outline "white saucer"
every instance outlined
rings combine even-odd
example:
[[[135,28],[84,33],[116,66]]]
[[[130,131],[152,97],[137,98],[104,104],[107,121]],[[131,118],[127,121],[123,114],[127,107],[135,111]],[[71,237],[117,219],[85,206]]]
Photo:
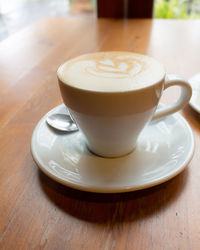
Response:
[[[198,74],[189,79],[189,83],[191,84],[192,88],[192,96],[189,103],[191,107],[199,113],[200,113],[200,74]]]
[[[50,177],[56,181],[70,187],[81,190],[93,192],[106,193],[110,193],[125,192],[147,188],[164,182],[172,178],[181,172],[188,164],[192,157],[194,149],[194,141],[191,129],[186,121],[178,114],[173,115],[161,120],[152,123],[145,128],[138,141],[137,148],[130,154],[120,158],[105,158],[94,155],[87,150],[85,143],[84,138],[80,131],[68,134],[60,133],[55,131],[48,126],[45,121],[47,113],[40,121],[36,127],[32,136],[31,149],[33,157],[41,170]],[[60,105],[49,112],[48,115],[51,113],[66,113],[67,109],[64,105]]]

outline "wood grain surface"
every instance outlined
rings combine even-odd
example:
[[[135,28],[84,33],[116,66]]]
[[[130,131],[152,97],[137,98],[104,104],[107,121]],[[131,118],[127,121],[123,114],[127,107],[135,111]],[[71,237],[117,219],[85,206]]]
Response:
[[[183,172],[171,180],[161,185],[145,190],[122,194],[95,194],[73,190],[55,182],[44,175],[33,161],[30,151],[30,142],[33,130],[40,118],[48,111],[62,102],[57,84],[56,71],[59,65],[69,58],[88,52],[104,50],[124,50],[147,54],[154,57],[163,62],[168,73],[175,73],[187,78],[200,71],[200,21],[150,20],[145,19],[137,20],[121,20],[86,18],[58,19],[45,19],[12,36],[0,44],[0,213],[0,249],[14,250],[19,249],[64,249],[75,250],[79,249],[102,250],[122,249],[161,250],[196,250],[200,249],[200,155],[200,116],[188,106],[180,113],[186,118],[194,133],[196,143],[196,147],[192,161]],[[164,95],[163,102],[169,102],[178,95],[178,90],[171,90]]]

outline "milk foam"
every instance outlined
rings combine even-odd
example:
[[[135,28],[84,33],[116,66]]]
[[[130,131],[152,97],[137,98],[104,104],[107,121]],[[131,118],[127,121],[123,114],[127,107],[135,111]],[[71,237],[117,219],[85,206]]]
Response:
[[[137,89],[147,86],[160,81],[165,77],[165,71],[163,65],[154,59],[150,57],[142,55],[129,52],[98,52],[83,55],[70,60],[61,66],[58,70],[58,77],[65,83],[73,86],[78,88],[97,91],[124,91],[128,90]]]

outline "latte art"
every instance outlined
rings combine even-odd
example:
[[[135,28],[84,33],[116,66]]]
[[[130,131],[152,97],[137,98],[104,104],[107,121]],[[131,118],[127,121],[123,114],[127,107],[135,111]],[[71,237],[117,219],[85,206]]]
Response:
[[[66,84],[70,85],[74,87],[89,90],[95,91],[112,92],[124,91],[142,88],[149,85],[153,84],[156,82],[162,81],[165,75],[165,70],[161,63],[150,57],[143,55],[133,53],[129,52],[98,52],[83,55],[70,60],[62,65],[58,70],[58,76],[60,80]]]
[[[138,60],[132,60],[134,59],[130,56],[124,56],[126,57],[115,55],[111,55],[110,58],[102,60],[96,60],[92,66],[89,66],[84,69],[90,74],[101,77],[116,78],[127,78],[132,77],[141,71],[143,67],[144,66],[142,61]]]

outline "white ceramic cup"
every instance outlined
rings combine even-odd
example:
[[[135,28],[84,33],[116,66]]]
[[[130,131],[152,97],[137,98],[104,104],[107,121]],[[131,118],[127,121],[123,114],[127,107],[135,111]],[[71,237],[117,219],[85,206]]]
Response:
[[[98,91],[75,87],[62,80],[58,71],[58,80],[63,101],[68,108],[70,113],[85,136],[87,145],[90,150],[96,154],[105,157],[118,157],[127,154],[133,150],[136,146],[138,136],[147,124],[152,120],[164,117],[180,110],[188,103],[192,93],[191,88],[187,81],[177,76],[173,75],[164,76],[160,81],[154,83],[149,86],[143,86],[142,88],[124,91]],[[181,94],[176,102],[163,107],[156,111],[163,90],[174,85],[181,87]]]

